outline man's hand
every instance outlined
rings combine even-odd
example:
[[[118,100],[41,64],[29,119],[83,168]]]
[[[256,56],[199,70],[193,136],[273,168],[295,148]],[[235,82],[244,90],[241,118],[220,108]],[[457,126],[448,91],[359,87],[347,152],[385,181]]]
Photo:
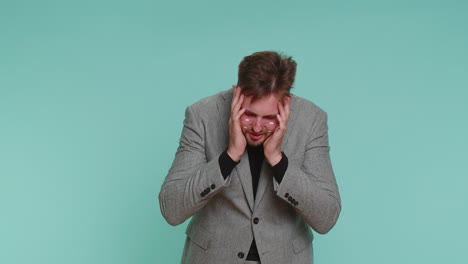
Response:
[[[240,87],[233,86],[234,93],[231,105],[231,113],[229,121],[229,145],[227,150],[227,154],[235,161],[238,162],[245,151],[247,143],[244,135],[242,131],[239,119],[245,111],[245,109],[241,107],[244,100],[244,95],[242,95]]]
[[[270,137],[265,140],[264,144],[264,154],[266,159],[268,163],[272,166],[276,165],[282,159],[281,148],[281,144],[285,133],[287,128],[287,123],[289,118],[290,112],[290,104],[291,96],[285,96],[282,101],[278,103],[279,113],[277,117],[279,125]]]

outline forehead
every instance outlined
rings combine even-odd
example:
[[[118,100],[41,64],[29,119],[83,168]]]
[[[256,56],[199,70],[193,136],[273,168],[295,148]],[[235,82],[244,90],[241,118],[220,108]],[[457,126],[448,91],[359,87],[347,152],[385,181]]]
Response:
[[[265,97],[259,98],[256,100],[252,102],[252,96],[245,97],[243,104],[243,108],[245,108],[247,112],[248,111],[260,116],[263,116],[274,115],[278,114],[278,104],[281,100],[274,94],[270,94],[270,95]]]

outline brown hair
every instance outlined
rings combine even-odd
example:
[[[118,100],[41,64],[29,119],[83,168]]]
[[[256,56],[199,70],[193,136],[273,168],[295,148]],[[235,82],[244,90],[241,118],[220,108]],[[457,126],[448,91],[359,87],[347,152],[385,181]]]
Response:
[[[240,86],[242,93],[246,96],[253,96],[252,101],[274,93],[281,97],[289,94],[295,79],[296,68],[297,64],[291,57],[287,57],[276,52],[270,51],[264,51],[260,52],[256,52],[248,56],[244,57],[239,66],[237,86]]]

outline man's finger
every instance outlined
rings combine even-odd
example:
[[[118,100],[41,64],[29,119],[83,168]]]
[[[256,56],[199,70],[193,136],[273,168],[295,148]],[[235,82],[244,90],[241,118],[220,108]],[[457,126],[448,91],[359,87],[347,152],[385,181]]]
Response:
[[[278,108],[279,108],[280,115],[283,117],[285,116],[286,112],[284,107],[283,102],[279,102]]]
[[[240,109],[244,100],[244,96],[241,94],[238,100],[234,106],[232,110],[232,114],[235,115],[236,115],[236,114]]]
[[[278,122],[279,120],[279,124],[278,128],[283,129],[285,126],[285,120],[279,113],[277,116]]]
[[[231,106],[231,110],[233,110],[233,109],[236,104],[238,100],[238,89],[236,88],[234,88],[232,101]]]
[[[236,114],[234,117],[235,122],[236,121],[239,120],[242,115],[245,111],[246,110],[245,108],[241,108]]]
[[[290,97],[286,97],[282,100],[280,110],[281,114],[285,121],[286,124],[289,118],[290,112],[290,106],[289,101],[290,103]],[[282,109],[282,113],[281,111]]]
[[[288,96],[286,101],[285,108],[287,116],[288,118],[290,114],[290,112],[291,96]]]

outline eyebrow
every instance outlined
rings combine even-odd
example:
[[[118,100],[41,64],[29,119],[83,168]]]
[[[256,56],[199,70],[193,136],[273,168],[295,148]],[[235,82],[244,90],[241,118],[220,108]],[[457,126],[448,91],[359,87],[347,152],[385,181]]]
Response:
[[[258,116],[257,114],[248,110],[246,110],[245,113],[249,115]],[[266,118],[272,119],[276,117],[276,115],[272,114],[273,115],[267,115],[263,117]]]

